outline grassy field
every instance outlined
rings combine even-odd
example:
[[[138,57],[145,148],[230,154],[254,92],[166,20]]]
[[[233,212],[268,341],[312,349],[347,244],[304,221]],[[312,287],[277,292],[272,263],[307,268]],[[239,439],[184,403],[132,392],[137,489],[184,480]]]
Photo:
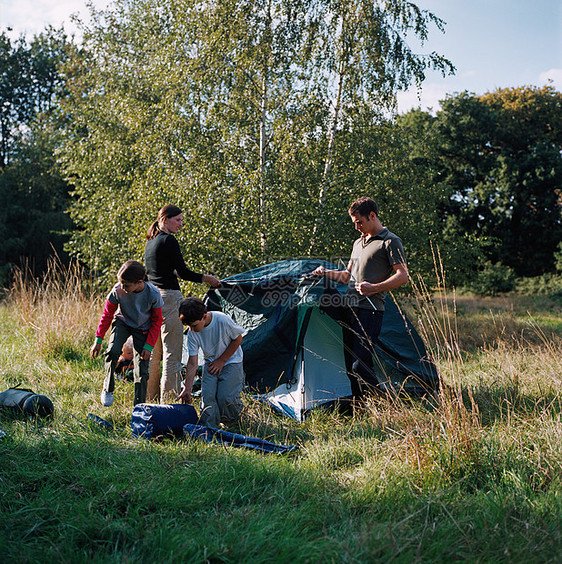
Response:
[[[51,397],[57,410],[53,422],[34,422],[0,412],[0,426],[7,434],[0,442],[0,561],[5,562],[527,562],[562,562],[562,309],[559,302],[513,296],[486,300],[437,294],[431,301],[421,297],[404,306],[430,345],[445,384],[436,403],[376,399],[354,416],[315,412],[303,425],[281,418],[248,398],[240,429],[245,433],[300,447],[289,456],[265,455],[187,440],[152,442],[132,438],[129,430],[132,401],[131,383],[118,383],[115,405],[104,409],[99,403],[102,375],[102,363],[87,357],[102,304],[81,291],[78,272],[69,272],[38,285],[22,281],[0,306],[0,390],[19,384]],[[88,424],[88,412],[113,421],[118,429],[109,433]]]

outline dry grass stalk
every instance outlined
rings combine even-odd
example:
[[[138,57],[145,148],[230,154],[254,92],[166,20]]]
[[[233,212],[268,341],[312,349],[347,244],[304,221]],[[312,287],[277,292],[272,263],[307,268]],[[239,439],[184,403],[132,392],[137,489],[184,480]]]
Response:
[[[55,353],[59,347],[79,346],[90,340],[95,328],[101,307],[101,303],[88,288],[88,280],[83,267],[74,262],[67,266],[61,263],[57,256],[50,259],[46,273],[40,279],[33,276],[29,267],[15,271],[14,283],[7,297],[7,303],[13,308],[16,319],[20,320],[23,327],[30,327],[35,334],[36,346],[44,353]]]

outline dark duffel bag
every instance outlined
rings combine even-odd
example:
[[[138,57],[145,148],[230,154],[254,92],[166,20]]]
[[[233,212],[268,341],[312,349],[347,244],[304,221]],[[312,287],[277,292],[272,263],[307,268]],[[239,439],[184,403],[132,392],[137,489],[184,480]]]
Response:
[[[133,407],[131,425],[133,436],[151,439],[163,436],[179,438],[183,436],[183,425],[190,423],[197,423],[199,418],[195,409],[192,405],[178,404],[161,405],[157,404],[141,403]]]
[[[53,415],[54,409],[52,401],[47,396],[36,394],[30,390],[17,388],[11,388],[0,393],[0,408],[9,408],[16,411],[20,411],[25,414],[35,417],[49,417]]]

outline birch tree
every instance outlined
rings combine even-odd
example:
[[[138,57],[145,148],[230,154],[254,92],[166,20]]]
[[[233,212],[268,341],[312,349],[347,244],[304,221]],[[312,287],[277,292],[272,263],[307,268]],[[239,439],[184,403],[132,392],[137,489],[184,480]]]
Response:
[[[444,74],[451,73],[455,70],[450,61],[438,54],[418,55],[409,46],[408,39],[426,41],[432,25],[439,31],[444,32],[444,22],[431,12],[419,9],[414,3],[402,0],[341,0],[334,2],[321,3],[322,16],[318,20],[322,25],[310,36],[312,73],[314,82],[320,85],[322,102],[329,108],[326,130],[327,143],[322,176],[318,191],[316,214],[309,252],[314,252],[323,227],[326,206],[334,180],[333,175],[334,155],[337,150],[337,135],[347,126],[354,127],[353,120],[364,111],[375,113],[373,119],[378,122],[383,114],[394,109],[396,92],[413,84],[420,86],[428,69],[437,70]]]
[[[60,156],[69,179],[76,185],[73,218],[80,227],[70,243],[74,253],[107,274],[118,261],[142,256],[144,231],[162,204],[174,203],[183,208],[187,219],[179,238],[194,269],[211,261],[221,275],[283,256],[301,256],[349,246],[350,230],[341,226],[350,199],[388,177],[385,171],[401,169],[405,163],[382,146],[386,137],[375,138],[386,126],[380,112],[392,106],[395,91],[413,81],[422,81],[426,68],[450,69],[448,61],[434,54],[426,58],[413,54],[402,36],[409,31],[424,39],[432,22],[440,29],[441,20],[403,0],[334,2],[302,0],[219,0],[204,3],[193,0],[118,0],[110,11],[92,14],[92,22],[84,26],[84,55],[70,67],[72,96],[66,109],[69,119],[66,144]]]

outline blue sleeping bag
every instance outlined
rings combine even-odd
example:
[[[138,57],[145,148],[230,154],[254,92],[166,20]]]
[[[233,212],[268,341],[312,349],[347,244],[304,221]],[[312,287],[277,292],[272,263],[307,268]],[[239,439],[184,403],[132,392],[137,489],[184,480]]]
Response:
[[[192,405],[178,404],[161,405],[157,404],[142,403],[134,406],[132,414],[131,425],[133,435],[137,437],[142,437],[148,439],[153,439],[159,437],[174,437],[179,438],[183,436],[183,427],[187,424],[194,424],[198,422],[199,418],[195,409]]]

